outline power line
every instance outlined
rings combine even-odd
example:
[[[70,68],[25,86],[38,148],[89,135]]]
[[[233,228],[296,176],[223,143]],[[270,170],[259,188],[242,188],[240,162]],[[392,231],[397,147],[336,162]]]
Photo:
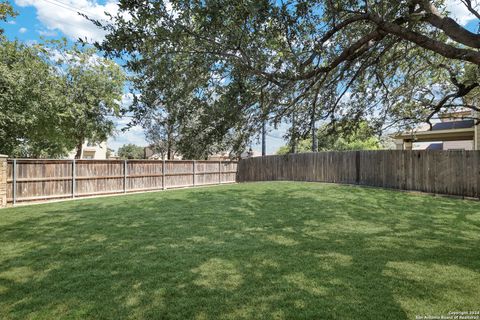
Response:
[[[87,12],[82,9],[76,8],[65,3],[61,2],[57,2],[54,0],[42,0],[44,1],[51,4],[76,13],[81,12],[89,14],[92,14],[88,12]]]
[[[87,11],[83,9],[78,8],[70,5],[70,4],[65,3],[58,0],[42,0],[44,1],[51,4],[64,9],[68,10],[72,12],[86,14],[84,15],[91,16],[96,16],[98,19],[100,16],[98,14]],[[107,20],[103,19],[101,20],[105,20],[106,21]]]

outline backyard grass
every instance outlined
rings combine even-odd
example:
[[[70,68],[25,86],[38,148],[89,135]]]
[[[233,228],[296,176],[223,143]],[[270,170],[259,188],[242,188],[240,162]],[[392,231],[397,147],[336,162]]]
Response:
[[[418,315],[447,315],[450,311],[480,311],[480,202],[416,195],[379,189],[309,183],[274,182],[232,185],[82,200],[0,210],[0,319],[350,319],[414,319]]]

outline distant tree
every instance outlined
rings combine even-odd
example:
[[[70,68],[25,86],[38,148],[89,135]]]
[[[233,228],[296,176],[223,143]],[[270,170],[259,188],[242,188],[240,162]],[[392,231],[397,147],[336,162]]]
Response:
[[[376,150],[382,148],[382,141],[371,127],[365,122],[361,122],[355,130],[346,130],[339,127],[335,130],[328,125],[321,126],[318,130],[317,137],[319,151],[335,151],[358,150]],[[311,139],[302,139],[297,145],[297,152],[312,152],[312,144]],[[277,154],[286,154],[291,152],[290,146],[282,146],[277,152]]]
[[[312,152],[312,148],[311,150],[312,144],[311,139],[305,139],[298,141],[296,147],[296,153]],[[285,145],[281,147],[277,150],[276,154],[280,155],[292,153],[292,149],[291,145]]]
[[[75,142],[76,153],[75,158],[81,158],[83,144],[87,141],[93,143],[99,143],[106,140],[114,132],[115,128],[112,116],[119,116],[121,112],[121,101],[124,88],[125,76],[120,66],[113,61],[98,56],[95,49],[76,46],[66,49],[64,42],[59,42],[52,52],[57,57],[56,64],[64,82],[63,93],[63,98],[68,110],[66,116],[68,120],[64,134],[69,135]]]
[[[212,96],[211,85],[206,77],[193,75],[185,82],[189,67],[188,60],[166,58],[152,69],[142,69],[139,65],[136,72],[141,75],[132,77],[130,82],[135,92],[142,92],[136,95],[130,110],[136,125],[141,125],[145,130],[147,140],[156,152],[168,159],[172,159],[175,154],[181,154],[184,159],[199,159],[206,158],[211,154],[227,149],[234,135],[247,133],[247,130],[238,131],[232,130],[231,126],[237,122],[239,117],[243,117],[241,113],[234,112],[237,108],[236,103],[244,98],[248,98],[249,94],[243,93],[240,99],[232,95],[224,95],[221,100],[216,101]],[[223,125],[223,121],[228,121],[229,125]]]
[[[140,146],[133,144],[125,144],[118,149],[117,154],[120,158],[125,159],[143,159],[144,157],[144,148]]]
[[[166,159],[170,160],[173,159],[176,153],[177,145],[179,137],[179,124],[174,114],[170,113],[169,110],[165,110],[161,113],[155,112],[146,117],[142,122],[145,132],[146,139],[150,144],[150,148],[156,153],[161,155],[162,159]]]

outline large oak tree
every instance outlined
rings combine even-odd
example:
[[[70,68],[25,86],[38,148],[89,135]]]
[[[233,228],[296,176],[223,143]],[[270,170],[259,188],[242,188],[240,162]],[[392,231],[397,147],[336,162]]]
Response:
[[[353,128],[366,118],[380,130],[390,126],[406,126],[431,119],[440,112],[457,108],[477,109],[474,100],[479,88],[480,35],[470,31],[450,17],[443,1],[413,0],[404,1],[256,0],[159,1],[121,0],[119,13],[109,25],[101,24],[108,32],[105,42],[96,44],[108,54],[126,57],[126,65],[141,81],[134,82],[136,91],[144,93],[148,88],[157,87],[155,103],[140,100],[132,110],[139,120],[150,112],[165,108],[160,101],[171,99],[172,93],[165,89],[173,85],[182,92],[174,98],[181,120],[186,120],[185,132],[196,132],[190,136],[196,146],[208,146],[214,141],[240,150],[259,130],[265,119],[275,125],[286,119],[296,119],[291,139],[297,139],[315,131],[315,122],[324,119],[333,125],[340,122],[342,128]],[[461,4],[478,19],[477,2],[462,0]]]

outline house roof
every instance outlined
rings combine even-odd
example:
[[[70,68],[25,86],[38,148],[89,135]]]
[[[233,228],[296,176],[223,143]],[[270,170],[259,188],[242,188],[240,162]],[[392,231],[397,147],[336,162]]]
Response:
[[[427,146],[426,150],[443,150],[443,143],[432,143]]]
[[[458,121],[448,121],[444,122],[436,123],[432,126],[432,130],[420,130],[414,131],[404,132],[393,137],[395,139],[401,139],[415,141],[419,142],[424,141],[448,141],[465,140],[469,140],[473,139],[474,131],[474,120],[460,120]]]
[[[432,128],[432,131],[441,130],[449,130],[456,129],[469,128],[473,128],[474,126],[474,122],[473,118],[468,120],[452,121],[445,122],[435,123]]]
[[[472,110],[460,110],[458,111],[450,112],[446,112],[439,114],[439,118],[443,120],[442,121],[446,119],[448,122],[448,119],[454,119],[458,120],[464,118],[464,117],[468,117],[472,115]]]

